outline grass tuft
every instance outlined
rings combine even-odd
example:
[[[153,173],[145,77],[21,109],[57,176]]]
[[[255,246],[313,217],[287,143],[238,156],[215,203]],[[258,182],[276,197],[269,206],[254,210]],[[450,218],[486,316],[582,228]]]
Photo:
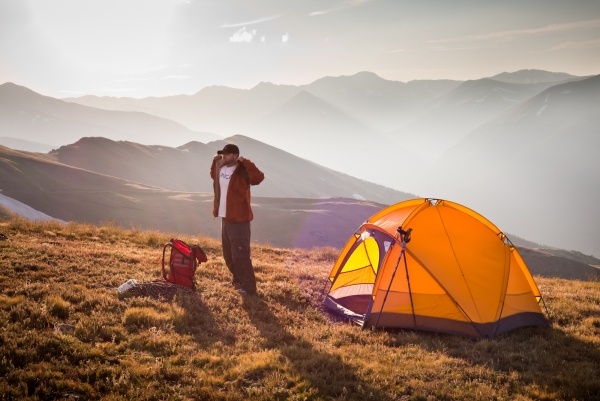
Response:
[[[50,297],[48,301],[47,306],[49,313],[53,316],[59,319],[67,319],[69,316],[70,303],[63,299],[62,297],[54,295]]]

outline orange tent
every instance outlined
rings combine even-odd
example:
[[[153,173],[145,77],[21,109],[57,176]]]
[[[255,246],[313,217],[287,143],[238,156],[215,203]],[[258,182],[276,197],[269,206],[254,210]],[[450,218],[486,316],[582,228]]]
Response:
[[[325,298],[324,305],[366,327],[403,328],[458,334],[475,338],[490,338],[507,331],[524,326],[546,326],[547,322],[540,308],[541,295],[525,263],[514,246],[498,228],[481,215],[463,206],[446,200],[426,199],[413,199],[387,207],[369,218],[348,241],[330,273],[331,288]]]

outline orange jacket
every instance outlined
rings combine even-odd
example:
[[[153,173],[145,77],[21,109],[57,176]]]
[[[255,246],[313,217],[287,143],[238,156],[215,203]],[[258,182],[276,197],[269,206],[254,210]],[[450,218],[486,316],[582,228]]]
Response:
[[[231,177],[228,188],[226,206],[226,215],[225,220],[228,222],[250,222],[253,218],[253,213],[251,207],[250,185],[259,185],[264,179],[264,174],[258,169],[254,163],[245,158],[241,163],[238,159],[237,167]],[[213,216],[217,218],[220,199],[220,195],[219,174],[221,165],[214,159],[210,169],[210,174],[213,180],[214,197],[213,206]]]

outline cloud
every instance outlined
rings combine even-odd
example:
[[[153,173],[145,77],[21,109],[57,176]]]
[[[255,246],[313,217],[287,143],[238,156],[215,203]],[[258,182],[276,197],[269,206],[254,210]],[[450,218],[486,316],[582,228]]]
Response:
[[[460,51],[467,50],[480,49],[484,47],[488,49],[492,48],[492,46],[490,45],[484,45],[486,46],[481,45],[477,46],[478,45],[463,45],[461,46],[458,45],[454,46],[434,46],[430,47],[431,50],[436,51]]]
[[[600,28],[600,19],[596,19],[594,20],[579,21],[568,23],[547,25],[547,26],[539,28],[534,28],[517,30],[501,31],[475,35],[470,35],[454,38],[428,41],[431,43],[452,43],[493,40],[502,41],[513,40],[519,37],[561,32],[593,28]]]
[[[285,43],[289,41],[289,34],[287,33],[283,35],[282,36],[282,43]]]
[[[341,7],[337,7],[339,8],[334,8],[322,10],[315,11],[308,14],[310,16],[317,16],[327,14],[333,12],[335,12],[342,9]]]
[[[230,24],[226,23],[221,26],[221,28],[231,28],[244,27],[244,28],[249,25],[253,25],[270,21],[279,18],[285,14],[278,14],[280,15],[271,16],[245,22]]]
[[[375,0],[346,0],[340,6],[327,9],[319,10],[312,12],[307,15],[311,16],[317,16],[339,11],[351,7],[356,7]]]
[[[247,27],[244,26],[233,34],[230,38],[229,40],[232,42],[244,42],[248,43],[252,41],[257,32],[257,30],[255,29],[250,31],[245,28]]]
[[[594,39],[596,40],[580,41],[570,41],[562,43],[556,46],[548,50],[553,51],[569,49],[580,49],[589,48],[600,47],[600,39]]]

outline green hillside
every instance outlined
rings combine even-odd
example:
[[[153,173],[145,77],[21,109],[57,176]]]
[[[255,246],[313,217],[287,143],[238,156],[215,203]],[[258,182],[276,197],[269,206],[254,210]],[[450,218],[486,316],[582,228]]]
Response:
[[[366,330],[328,316],[320,307],[330,270],[337,256],[337,249],[293,250],[257,245],[252,249],[260,296],[243,298],[225,284],[230,278],[215,240],[153,231],[125,230],[112,226],[28,222],[21,219],[0,221],[0,255],[0,399],[39,400],[57,399],[78,400],[536,400],[600,400],[600,282],[535,277],[544,298],[551,327],[518,329],[491,340],[478,341],[447,335],[406,331],[393,332]],[[197,293],[181,291],[171,300],[158,297],[119,297],[115,288],[131,277],[141,283],[159,279],[163,244],[174,236],[203,247],[209,259],[196,274]]]

